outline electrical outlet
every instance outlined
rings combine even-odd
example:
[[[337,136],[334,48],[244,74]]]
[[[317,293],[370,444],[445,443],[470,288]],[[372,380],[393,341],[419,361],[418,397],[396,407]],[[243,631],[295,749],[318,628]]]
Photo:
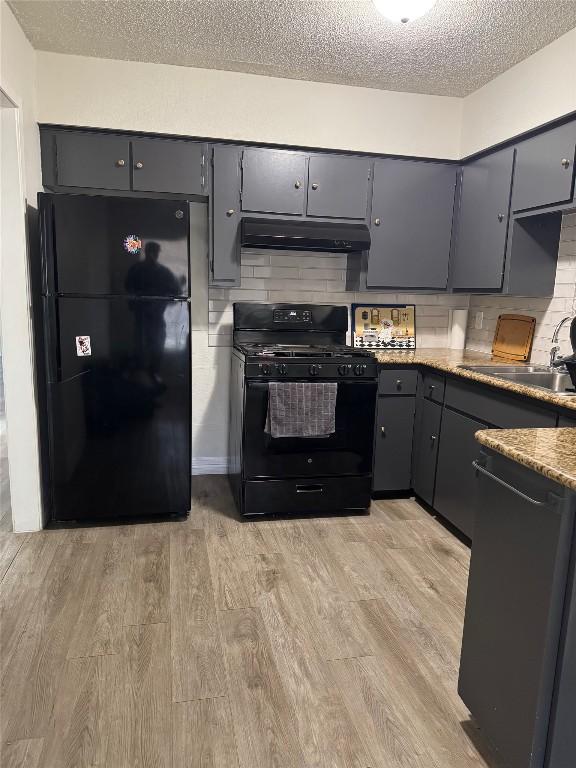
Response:
[[[483,328],[483,313],[482,311],[478,311],[475,315],[475,329],[480,330]]]

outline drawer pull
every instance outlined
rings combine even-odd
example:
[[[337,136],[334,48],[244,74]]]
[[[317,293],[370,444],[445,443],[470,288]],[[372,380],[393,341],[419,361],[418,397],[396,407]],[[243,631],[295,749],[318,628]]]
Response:
[[[396,381],[396,385],[397,389],[401,389],[402,387],[402,383],[403,383],[401,379],[397,379]]]
[[[538,506],[546,506],[547,502],[536,500],[521,491],[495,475],[490,472],[481,465],[475,460],[472,463],[477,473],[481,473],[490,479],[521,498],[533,505]]]
[[[322,493],[324,489],[322,485],[296,485],[296,493]]]
[[[384,438],[386,435],[386,430],[384,426],[381,426],[381,434]]]

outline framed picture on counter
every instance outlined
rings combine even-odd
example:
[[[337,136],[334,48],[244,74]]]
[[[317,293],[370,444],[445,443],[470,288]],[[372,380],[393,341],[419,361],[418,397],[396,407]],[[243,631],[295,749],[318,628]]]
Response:
[[[353,346],[359,348],[386,349],[416,349],[415,305],[399,304],[380,304],[376,305],[352,304],[352,324]]]

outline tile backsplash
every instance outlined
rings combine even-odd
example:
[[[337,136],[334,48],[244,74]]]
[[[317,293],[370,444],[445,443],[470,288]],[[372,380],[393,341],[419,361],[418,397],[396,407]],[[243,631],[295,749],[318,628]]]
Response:
[[[412,303],[416,305],[417,345],[423,347],[440,347],[447,346],[451,308],[468,308],[469,297],[444,294],[370,293],[357,293],[346,290],[346,278],[347,256],[343,254],[333,254],[309,252],[243,249],[241,257],[241,286],[237,288],[209,288],[209,319],[208,330],[210,346],[230,346],[232,330],[232,303],[237,301],[280,302],[342,304],[349,305],[362,302],[387,303]]]
[[[483,296],[472,296],[470,303],[469,320],[466,345],[468,349],[490,352],[498,316],[504,313],[526,314],[535,317],[537,321],[531,360],[538,364],[548,364],[552,337],[555,327],[564,316],[576,314],[576,212],[563,216],[554,297],[545,299],[539,298],[508,297],[491,295]],[[571,350],[569,342],[569,323],[561,332],[561,354],[568,354]],[[483,327],[480,331],[474,327],[476,312],[483,312]]]

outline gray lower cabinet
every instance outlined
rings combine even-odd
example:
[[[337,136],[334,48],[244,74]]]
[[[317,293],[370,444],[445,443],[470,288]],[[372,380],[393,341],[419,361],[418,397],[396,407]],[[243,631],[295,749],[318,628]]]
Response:
[[[513,211],[519,211],[568,202],[573,199],[574,166],[576,147],[576,121],[572,121],[561,126],[522,142],[517,147],[517,152],[513,198]]]
[[[263,212],[281,214],[304,215],[306,207],[308,167],[308,159],[306,154],[296,152],[265,149],[244,149],[242,156],[242,210],[249,212]]]
[[[377,408],[377,419],[375,435],[373,479],[373,491],[378,492],[408,490],[411,486],[412,444],[415,409],[415,397],[411,396],[378,397]]]
[[[309,177],[307,207],[307,216],[366,220],[367,215],[369,186],[372,162],[370,158],[352,157],[342,157],[330,155],[311,155],[309,162]]]
[[[462,182],[457,222],[456,244],[451,266],[451,286],[458,290],[501,290],[503,279],[515,150],[511,148],[487,156],[466,165],[462,171]]]
[[[458,690],[480,728],[497,749],[502,763],[510,768],[567,768],[574,765],[574,753],[568,762],[544,762],[570,553],[573,536],[573,508],[560,498],[565,491],[541,476],[497,454],[488,453],[483,462],[486,466],[479,473],[478,487],[479,499],[469,577]],[[574,709],[569,715],[574,732]]]
[[[484,424],[445,408],[443,415],[436,480],[436,487],[434,499],[434,508],[468,537],[472,539],[474,524],[474,507],[477,495],[477,477],[472,463],[480,454],[480,446],[474,436],[477,431],[486,428]]]
[[[428,399],[418,398],[414,432],[413,453],[412,487],[415,493],[427,503],[433,505],[439,440],[442,415],[442,406]]]
[[[56,173],[56,183],[61,186],[130,191],[130,141],[128,137],[95,133],[60,132],[55,135]]]
[[[191,194],[200,195],[204,194],[204,164],[205,148],[203,144],[180,140],[147,138],[132,140],[133,189],[138,191],[163,192],[178,194]]]
[[[212,191],[209,202],[209,217],[210,279],[211,284],[227,286],[240,284],[240,165],[241,149],[230,145],[214,145],[212,152]]]
[[[391,159],[375,161],[371,224],[371,246],[368,260],[367,288],[386,287],[411,289],[415,288],[446,289],[447,283],[457,170],[457,166],[431,162]]]

